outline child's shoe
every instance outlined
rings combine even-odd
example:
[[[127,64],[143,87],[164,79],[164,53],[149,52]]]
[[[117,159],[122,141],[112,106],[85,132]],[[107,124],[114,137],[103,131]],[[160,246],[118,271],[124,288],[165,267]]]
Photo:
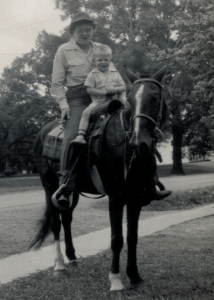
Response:
[[[87,144],[87,143],[82,135],[79,135],[70,143],[75,144],[80,144],[84,145]]]

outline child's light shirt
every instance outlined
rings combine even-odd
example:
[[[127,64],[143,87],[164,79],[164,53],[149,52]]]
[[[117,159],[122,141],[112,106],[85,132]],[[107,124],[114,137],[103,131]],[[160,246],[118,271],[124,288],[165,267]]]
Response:
[[[121,76],[118,71],[117,71],[113,65],[110,65],[109,70],[110,71],[106,74],[101,72],[96,68],[89,73],[86,80],[84,84],[85,86],[98,89],[106,92],[107,90],[112,88],[121,86],[125,86],[125,84]],[[91,95],[91,99],[93,103],[97,103],[98,104],[106,100],[107,96],[97,96]]]

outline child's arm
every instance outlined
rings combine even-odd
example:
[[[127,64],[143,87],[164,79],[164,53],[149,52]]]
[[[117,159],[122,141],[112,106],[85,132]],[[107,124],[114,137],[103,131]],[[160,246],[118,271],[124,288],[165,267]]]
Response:
[[[123,86],[116,87],[114,88],[116,92],[121,93],[126,91],[126,86],[125,85]]]
[[[87,87],[87,93],[94,96],[106,96],[107,92],[106,92],[102,90],[97,89],[95,88]]]
[[[113,87],[108,89],[107,92],[110,93],[114,94],[117,93],[121,93],[126,91],[126,86],[121,86],[117,87]]]

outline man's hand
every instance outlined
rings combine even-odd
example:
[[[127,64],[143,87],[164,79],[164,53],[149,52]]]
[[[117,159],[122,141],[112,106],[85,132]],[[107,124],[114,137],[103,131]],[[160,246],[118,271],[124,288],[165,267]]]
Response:
[[[67,107],[63,109],[61,113],[61,120],[63,123],[68,119],[70,119],[70,107]]]

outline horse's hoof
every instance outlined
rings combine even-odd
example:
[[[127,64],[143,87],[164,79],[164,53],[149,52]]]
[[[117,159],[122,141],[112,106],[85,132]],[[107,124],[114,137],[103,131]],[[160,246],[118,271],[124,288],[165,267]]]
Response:
[[[109,280],[111,285],[110,290],[111,291],[120,291],[124,289],[124,287],[121,281],[120,273],[115,274],[111,273],[109,275]]]
[[[60,277],[65,274],[65,269],[61,269],[63,270],[54,270],[53,275],[53,277]]]

